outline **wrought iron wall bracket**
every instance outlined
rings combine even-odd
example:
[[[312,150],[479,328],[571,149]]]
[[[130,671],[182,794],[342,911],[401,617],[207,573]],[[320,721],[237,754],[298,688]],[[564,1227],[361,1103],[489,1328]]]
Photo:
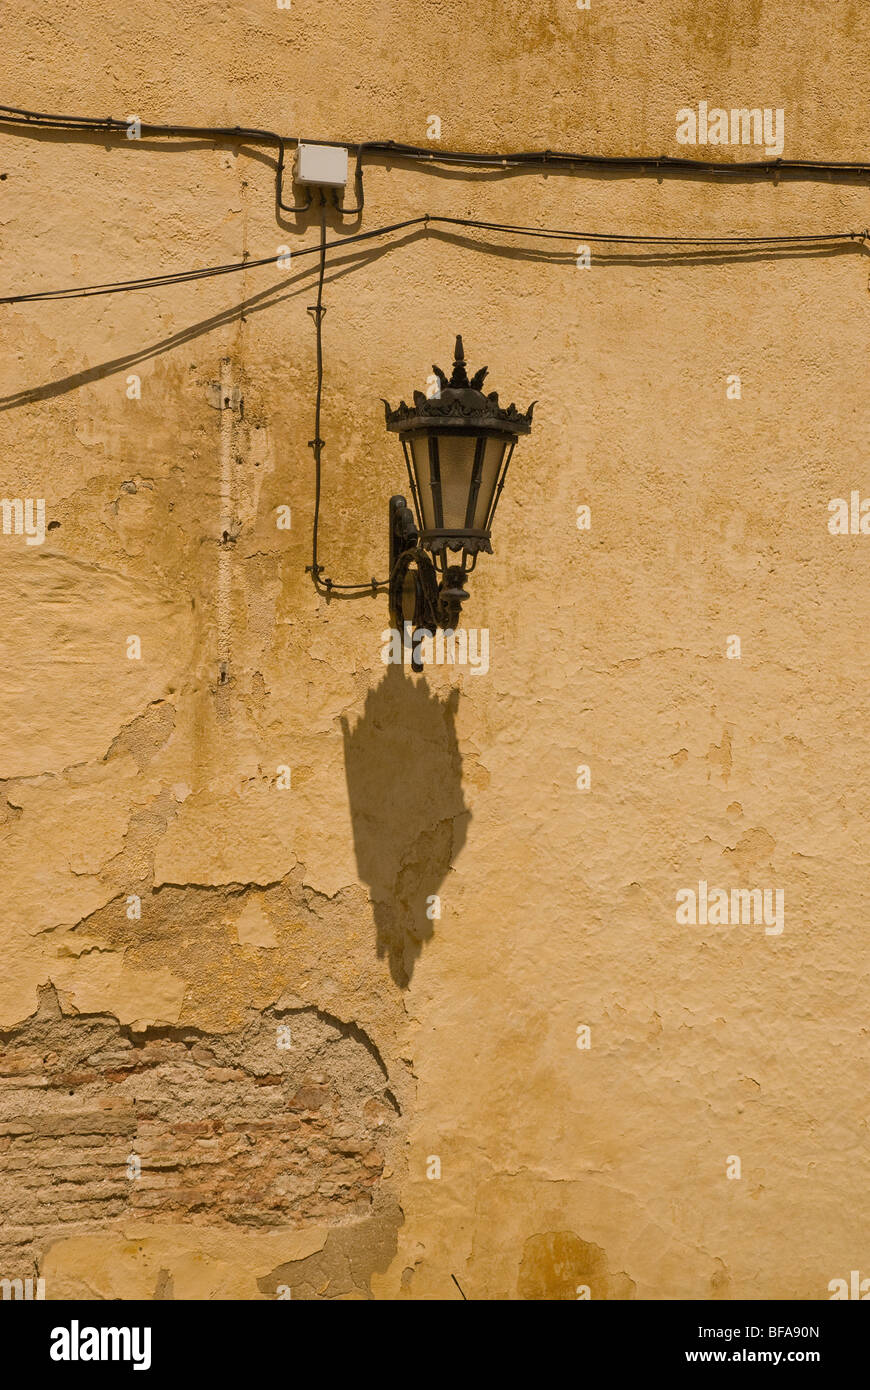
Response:
[[[428,552],[422,548],[412,512],[403,496],[395,495],[390,500],[390,564],[389,597],[392,626],[402,635],[403,644],[412,644],[412,669],[418,671],[423,668],[419,656],[419,645],[413,641],[418,632],[425,631],[432,635],[437,628],[455,629],[459,622],[462,604],[470,597],[462,585],[466,573],[461,566],[448,566],[439,585],[438,572]],[[410,598],[407,582],[413,567],[413,615],[408,612]]]

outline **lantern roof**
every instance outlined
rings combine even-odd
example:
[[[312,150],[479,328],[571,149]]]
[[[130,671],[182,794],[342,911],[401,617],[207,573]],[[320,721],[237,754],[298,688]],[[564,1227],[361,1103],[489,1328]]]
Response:
[[[497,432],[517,435],[530,433],[534,401],[524,414],[512,402],[507,408],[499,405],[497,391],[485,395],[480,389],[489,369],[484,366],[468,380],[462,338],[460,334],[456,338],[453,368],[450,378],[438,367],[433,365],[433,371],[438,379],[440,392],[431,398],[421,391],[414,391],[412,408],[403,399],[395,410],[384,400],[387,429],[396,432],[426,431],[431,432],[455,428],[476,432]]]

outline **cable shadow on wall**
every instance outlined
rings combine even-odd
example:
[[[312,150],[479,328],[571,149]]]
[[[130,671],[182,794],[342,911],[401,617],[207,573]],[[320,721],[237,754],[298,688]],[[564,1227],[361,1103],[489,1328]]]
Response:
[[[407,988],[424,944],[432,938],[439,920],[432,912],[431,899],[440,895],[446,878],[464,844],[471,814],[465,803],[462,785],[462,763],[455,726],[459,692],[454,689],[445,701],[431,691],[424,676],[414,678],[398,665],[389,665],[379,685],[368,692],[363,711],[353,729],[342,715],[346,776],[358,875],[368,889],[376,927],[377,957],[387,957],[392,978],[400,988]]]
[[[152,361],[219,328],[245,320],[308,294],[318,272],[314,264],[295,274],[246,297],[209,316],[139,348],[72,373],[0,396],[0,412],[53,398],[126,371],[145,361]],[[633,249],[604,252],[596,249],[593,256],[597,264],[654,265],[713,265],[825,258],[856,253],[870,257],[870,245],[857,240],[831,245],[772,245],[755,247],[651,249],[645,252]],[[325,283],[329,284],[418,241],[433,238],[449,244],[461,245],[504,260],[574,266],[577,251],[506,245],[429,225],[405,233],[385,245],[355,249],[331,257]]]

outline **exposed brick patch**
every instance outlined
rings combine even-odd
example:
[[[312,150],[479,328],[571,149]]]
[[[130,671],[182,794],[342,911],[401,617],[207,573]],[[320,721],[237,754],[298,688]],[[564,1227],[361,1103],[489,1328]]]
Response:
[[[253,1228],[352,1223],[371,1213],[397,1122],[397,1110],[378,1051],[358,1028],[309,1008],[285,1011],[266,1010],[238,1033],[211,1036],[193,1029],[156,1029],[136,1034],[105,1015],[62,1016],[54,990],[43,990],[37,1014],[0,1038],[0,1202],[4,1215],[0,1246],[0,1273],[32,1268],[49,1242],[61,1236],[102,1231],[128,1218]],[[292,1049],[277,1047],[278,1024],[290,1026]],[[141,1160],[141,1177],[127,1177],[130,1154]]]

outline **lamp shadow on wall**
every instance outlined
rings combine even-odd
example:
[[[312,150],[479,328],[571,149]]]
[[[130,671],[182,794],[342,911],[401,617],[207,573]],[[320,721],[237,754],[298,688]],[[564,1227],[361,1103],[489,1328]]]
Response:
[[[369,691],[362,714],[352,730],[346,717],[341,717],[347,783],[358,874],[369,890],[376,928],[377,957],[387,957],[392,978],[403,989],[409,985],[417,959],[433,935],[438,917],[426,915],[464,844],[471,814],[465,803],[462,785],[462,764],[455,726],[459,692],[454,689],[445,701],[431,691],[424,677],[412,678],[398,665],[389,665],[379,686]]]

